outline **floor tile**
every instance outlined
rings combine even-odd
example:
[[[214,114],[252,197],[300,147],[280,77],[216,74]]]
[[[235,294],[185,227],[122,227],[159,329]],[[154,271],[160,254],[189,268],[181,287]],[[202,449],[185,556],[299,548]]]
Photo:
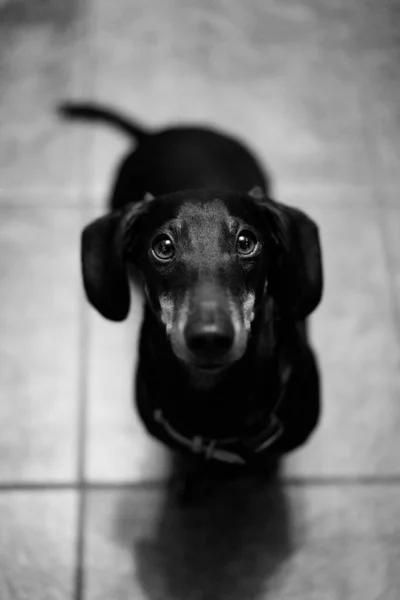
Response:
[[[0,380],[0,420],[2,424],[2,433],[0,437],[0,481],[62,480],[75,477],[79,358],[78,230],[80,223],[79,212],[72,209],[39,210],[21,209],[1,209],[0,242],[0,300],[2,309],[0,315],[0,347],[2,376]]]
[[[313,488],[291,487],[268,487],[256,482],[227,483],[204,498],[183,506],[176,502],[173,492],[161,490],[93,493],[90,498],[86,548],[87,600],[138,598],[143,599],[185,599],[239,600],[243,598],[304,600],[379,599],[395,600],[400,584],[398,565],[400,557],[400,493],[398,488],[317,487]]]
[[[371,184],[379,187],[388,182],[399,184],[400,146],[399,142],[400,116],[397,99],[400,93],[399,80],[399,7],[397,2],[388,2],[383,5],[368,1],[363,3],[363,10],[359,10],[350,20],[346,16],[341,18],[343,35],[339,53],[346,62],[347,70],[351,77],[358,97],[359,110],[364,122],[364,138],[370,156],[371,170]],[[344,29],[344,18],[348,21]]]
[[[400,211],[399,207],[395,208],[388,206],[382,207],[382,226],[385,237],[385,245],[390,272],[391,285],[393,290],[394,300],[396,304],[398,322],[397,323],[399,338],[400,336]]]
[[[31,2],[27,0],[18,0],[14,2],[3,2],[0,8],[0,47],[2,55],[0,66],[0,76],[2,83],[0,98],[0,134],[2,141],[0,155],[1,180],[0,191],[3,195],[13,195],[26,202],[51,197],[55,203],[74,200],[74,193],[81,183],[79,179],[82,159],[82,138],[78,139],[74,131],[64,127],[56,112],[58,104],[67,97],[84,94],[89,83],[82,71],[84,63],[81,59],[83,36],[85,25],[82,13],[82,4],[76,0],[66,3],[61,0]]]
[[[245,7],[220,0],[204,9],[194,2],[120,1],[120,11],[114,11],[106,0],[91,3],[91,14],[94,25],[91,31],[91,46],[96,66],[94,70],[94,100],[123,112],[145,126],[159,127],[188,121],[212,125],[238,135],[253,148],[270,170],[273,178],[282,182],[343,183],[365,183],[369,177],[358,99],[354,92],[354,83],[345,58],[337,51],[343,37],[335,25],[332,34],[329,20],[319,21],[314,7],[291,2],[283,7],[279,3],[253,0]],[[104,202],[113,180],[115,169],[130,141],[104,127],[97,127],[90,172],[91,188],[99,202]]]
[[[0,493],[0,593],[2,600],[18,600],[28,598],[32,600],[54,599],[61,600],[72,600],[74,583],[76,533],[76,499],[72,492],[10,492]]]
[[[377,212],[369,207],[344,209],[310,208],[310,212],[320,225],[324,257],[325,291],[322,303],[311,319],[312,336],[322,370],[323,412],[321,423],[310,443],[287,460],[287,473],[305,476],[330,476],[334,475],[369,476],[400,475],[400,448],[398,434],[400,423],[400,412],[398,400],[400,388],[400,347],[395,325],[389,275],[387,271]]]

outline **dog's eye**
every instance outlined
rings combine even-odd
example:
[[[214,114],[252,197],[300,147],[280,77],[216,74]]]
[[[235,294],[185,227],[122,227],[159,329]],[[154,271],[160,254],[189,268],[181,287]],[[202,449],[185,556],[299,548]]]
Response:
[[[248,230],[243,230],[238,236],[236,246],[238,253],[242,255],[248,255],[253,254],[257,246],[258,242],[255,234]]]
[[[157,259],[162,260],[171,260],[175,254],[175,250],[174,245],[172,241],[168,235],[164,234],[159,234],[153,241],[152,245],[152,249],[153,253]]]

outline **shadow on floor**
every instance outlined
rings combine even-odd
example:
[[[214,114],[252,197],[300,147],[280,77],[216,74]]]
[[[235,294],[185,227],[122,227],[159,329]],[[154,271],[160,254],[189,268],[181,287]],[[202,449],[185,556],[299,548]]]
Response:
[[[294,550],[290,532],[290,512],[284,490],[277,475],[264,480],[260,476],[218,477],[213,476],[199,486],[190,499],[183,501],[177,492],[176,483],[182,465],[175,463],[166,489],[161,491],[165,495],[155,514],[151,514],[151,527],[145,538],[135,535],[135,531],[127,531],[128,516],[132,513],[129,494],[122,498],[116,525],[118,539],[125,545],[129,539],[135,576],[149,600],[171,599],[178,600],[204,599],[211,600],[254,600],[266,598],[272,579]]]

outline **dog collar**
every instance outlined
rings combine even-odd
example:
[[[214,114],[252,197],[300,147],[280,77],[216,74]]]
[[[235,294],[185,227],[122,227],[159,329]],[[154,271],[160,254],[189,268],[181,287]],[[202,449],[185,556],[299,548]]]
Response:
[[[280,393],[271,412],[269,413],[266,426],[261,429],[256,435],[240,436],[229,438],[208,438],[204,436],[196,435],[189,437],[180,432],[166,419],[162,410],[157,407],[153,412],[153,417],[169,439],[179,445],[184,447],[196,455],[230,464],[245,465],[256,455],[269,451],[282,436],[284,432],[284,425],[275,413],[280,405],[285,394],[292,370],[290,363],[283,366],[282,371]]]
[[[164,416],[162,410],[158,409],[153,412],[154,419],[159,425],[163,427],[164,431],[171,440],[187,448],[194,454],[209,459],[213,459],[224,463],[244,465],[248,462],[250,456],[260,454],[270,449],[273,444],[282,436],[284,430],[283,425],[279,419],[275,414],[270,414],[267,426],[255,436],[213,439],[197,435],[190,437],[185,436],[171,425]]]

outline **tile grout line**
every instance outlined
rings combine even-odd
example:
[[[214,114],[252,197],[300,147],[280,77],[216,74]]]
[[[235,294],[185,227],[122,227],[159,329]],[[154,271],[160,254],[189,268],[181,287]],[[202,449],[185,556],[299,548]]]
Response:
[[[84,561],[85,541],[86,503],[85,469],[86,457],[87,429],[88,379],[87,375],[89,342],[88,338],[89,330],[88,315],[85,304],[84,298],[80,297],[79,302],[79,325],[80,329],[79,344],[80,346],[78,354],[79,359],[79,377],[78,400],[79,404],[77,418],[77,484],[74,488],[77,492],[77,526],[75,556],[74,599],[79,600],[83,599],[84,582]]]
[[[88,425],[89,381],[88,374],[90,343],[90,329],[89,314],[85,296],[81,291],[82,285],[80,280],[79,285],[79,326],[80,330],[78,356],[78,391],[77,438],[77,511],[75,557],[75,567],[72,599],[77,600],[83,600],[86,595],[86,578],[85,564],[86,542],[87,504],[86,468],[88,433]],[[81,43],[78,47],[75,66],[75,85],[78,80],[77,87],[86,91],[87,87],[93,88],[94,76],[89,63],[85,61],[85,67],[80,68],[82,54],[84,50],[90,57],[90,35],[92,31],[89,16],[91,4],[90,0],[78,0],[78,6],[81,12]],[[83,198],[91,198],[87,193],[90,188],[88,180],[88,157],[92,152],[85,152],[85,147],[80,143],[80,150],[82,157],[80,164],[80,171],[77,175]],[[79,207],[79,219],[80,229],[84,227],[87,207],[81,203]],[[93,150],[93,138],[91,138],[90,150]]]
[[[36,203],[6,202],[2,202],[0,195],[0,212],[13,211],[35,211],[44,209],[54,211],[91,211],[94,213],[106,210],[103,203],[84,201],[77,201],[73,203],[68,203],[56,204],[44,201]],[[368,208],[370,205],[367,200],[356,201],[350,200],[332,200],[328,199],[321,201],[310,198],[306,200],[307,205],[314,206],[322,209],[326,208],[330,209],[349,210],[358,210],[361,208]],[[284,198],[285,202],[290,202],[288,195],[294,192],[305,192],[311,189],[311,191],[324,191],[324,189],[319,187],[298,185],[294,184],[290,189],[285,189],[280,192],[279,196]],[[363,184],[357,185],[351,185],[345,184],[337,186],[339,190],[345,188],[348,190],[361,191],[367,187]],[[384,204],[387,207],[400,212],[400,205],[393,200],[387,199]],[[329,186],[330,192],[335,186]],[[372,188],[369,185],[368,189]]]
[[[30,483],[12,482],[0,484],[0,494],[27,492],[35,493],[48,492],[92,491],[113,492],[124,490],[140,491],[163,490],[167,488],[172,481],[180,480],[178,476],[171,479],[161,479],[113,481],[105,480],[78,482],[74,483],[69,481],[56,483],[49,481],[34,482]],[[326,476],[314,475],[307,475],[301,476],[289,475],[269,480],[265,479],[265,483],[273,487],[277,485],[283,488],[298,487],[366,487],[387,486],[400,487],[400,474],[374,475],[338,475]]]

